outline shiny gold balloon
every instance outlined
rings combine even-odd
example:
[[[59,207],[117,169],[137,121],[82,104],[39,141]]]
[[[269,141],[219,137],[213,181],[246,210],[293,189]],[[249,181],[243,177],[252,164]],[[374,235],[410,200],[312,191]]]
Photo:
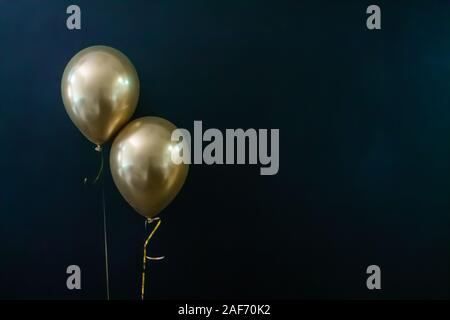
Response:
[[[175,164],[172,160],[172,152],[176,152],[179,142],[171,141],[171,136],[176,127],[170,121],[157,117],[144,117],[132,121],[119,132],[112,145],[110,155],[110,167],[113,179],[121,194],[136,211],[147,218],[153,218],[173,200],[183,185],[188,172],[188,164]]]
[[[76,54],[70,61],[64,71],[61,83],[62,98],[67,112],[70,118],[86,138],[97,145],[101,145],[110,138],[128,121],[135,111],[139,96],[139,80],[136,70],[128,58],[118,50],[104,46],[93,46],[85,49]]]

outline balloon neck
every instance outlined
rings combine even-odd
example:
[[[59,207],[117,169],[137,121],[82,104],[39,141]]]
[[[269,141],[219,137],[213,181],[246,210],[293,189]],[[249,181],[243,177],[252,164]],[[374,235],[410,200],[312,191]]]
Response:
[[[96,145],[95,150],[99,152],[103,151],[102,150],[102,149],[101,145]]]

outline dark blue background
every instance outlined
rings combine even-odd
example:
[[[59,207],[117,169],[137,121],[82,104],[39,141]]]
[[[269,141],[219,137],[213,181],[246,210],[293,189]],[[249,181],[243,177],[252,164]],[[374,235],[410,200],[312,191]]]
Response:
[[[367,31],[365,24],[368,1],[47,1],[0,0],[0,174],[0,298],[24,298],[103,299],[105,295],[102,222],[99,186],[83,186],[82,178],[95,176],[99,159],[91,144],[79,133],[66,114],[60,96],[60,81],[65,65],[76,52],[91,45],[105,44],[123,51],[134,63],[141,79],[141,98],[134,118],[146,115],[163,116],[181,127],[192,129],[193,120],[202,120],[205,128],[280,128],[280,170],[277,176],[260,176],[258,166],[191,166],[188,180],[176,200],[162,213],[163,224],[151,246],[151,254],[168,256],[165,261],[150,264],[147,298],[450,298],[450,3],[446,1],[377,1],[382,10],[382,31]],[[110,250],[111,298],[138,299],[145,221],[128,206],[117,191],[107,170],[105,176]],[[365,268],[372,263],[382,266],[382,291],[367,291]],[[77,3],[82,9],[82,31],[68,31],[65,26],[67,5]],[[66,266],[77,263],[82,269],[82,291],[69,291],[66,287]]]

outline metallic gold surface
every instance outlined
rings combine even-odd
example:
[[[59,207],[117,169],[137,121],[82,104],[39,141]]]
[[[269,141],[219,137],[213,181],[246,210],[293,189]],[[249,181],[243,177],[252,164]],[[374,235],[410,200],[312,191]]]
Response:
[[[164,119],[156,117],[144,117],[132,121],[119,132],[112,145],[110,155],[110,167],[113,179],[121,194],[136,211],[147,218],[153,218],[173,200],[183,185],[188,172],[188,164],[175,164],[172,160],[172,153],[177,151],[178,141],[171,141],[171,135],[176,126]]]
[[[139,81],[137,73],[134,67],[127,57],[117,50],[106,46],[93,46],[85,49],[76,54],[69,62],[64,71],[61,83],[62,98],[67,112],[70,118],[87,139],[98,145],[102,144],[109,139],[128,121],[135,111],[139,96]]]

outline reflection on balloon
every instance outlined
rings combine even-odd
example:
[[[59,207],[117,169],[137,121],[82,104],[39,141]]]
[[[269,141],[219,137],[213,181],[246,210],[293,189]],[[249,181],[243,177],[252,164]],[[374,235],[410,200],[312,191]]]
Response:
[[[136,70],[128,58],[118,50],[104,46],[94,46],[82,50],[73,57],[65,68],[61,83],[62,98],[67,112],[70,118],[86,138],[99,146],[109,139],[128,121],[135,111],[139,96],[139,80]]]
[[[171,141],[171,135],[176,126],[164,119],[157,117],[144,117],[132,121],[120,131],[113,143],[110,154],[110,166],[114,182],[122,195],[137,212],[148,218],[153,218],[173,200],[183,185],[188,172],[188,164],[175,164],[172,160],[172,153],[179,152],[178,141]]]

